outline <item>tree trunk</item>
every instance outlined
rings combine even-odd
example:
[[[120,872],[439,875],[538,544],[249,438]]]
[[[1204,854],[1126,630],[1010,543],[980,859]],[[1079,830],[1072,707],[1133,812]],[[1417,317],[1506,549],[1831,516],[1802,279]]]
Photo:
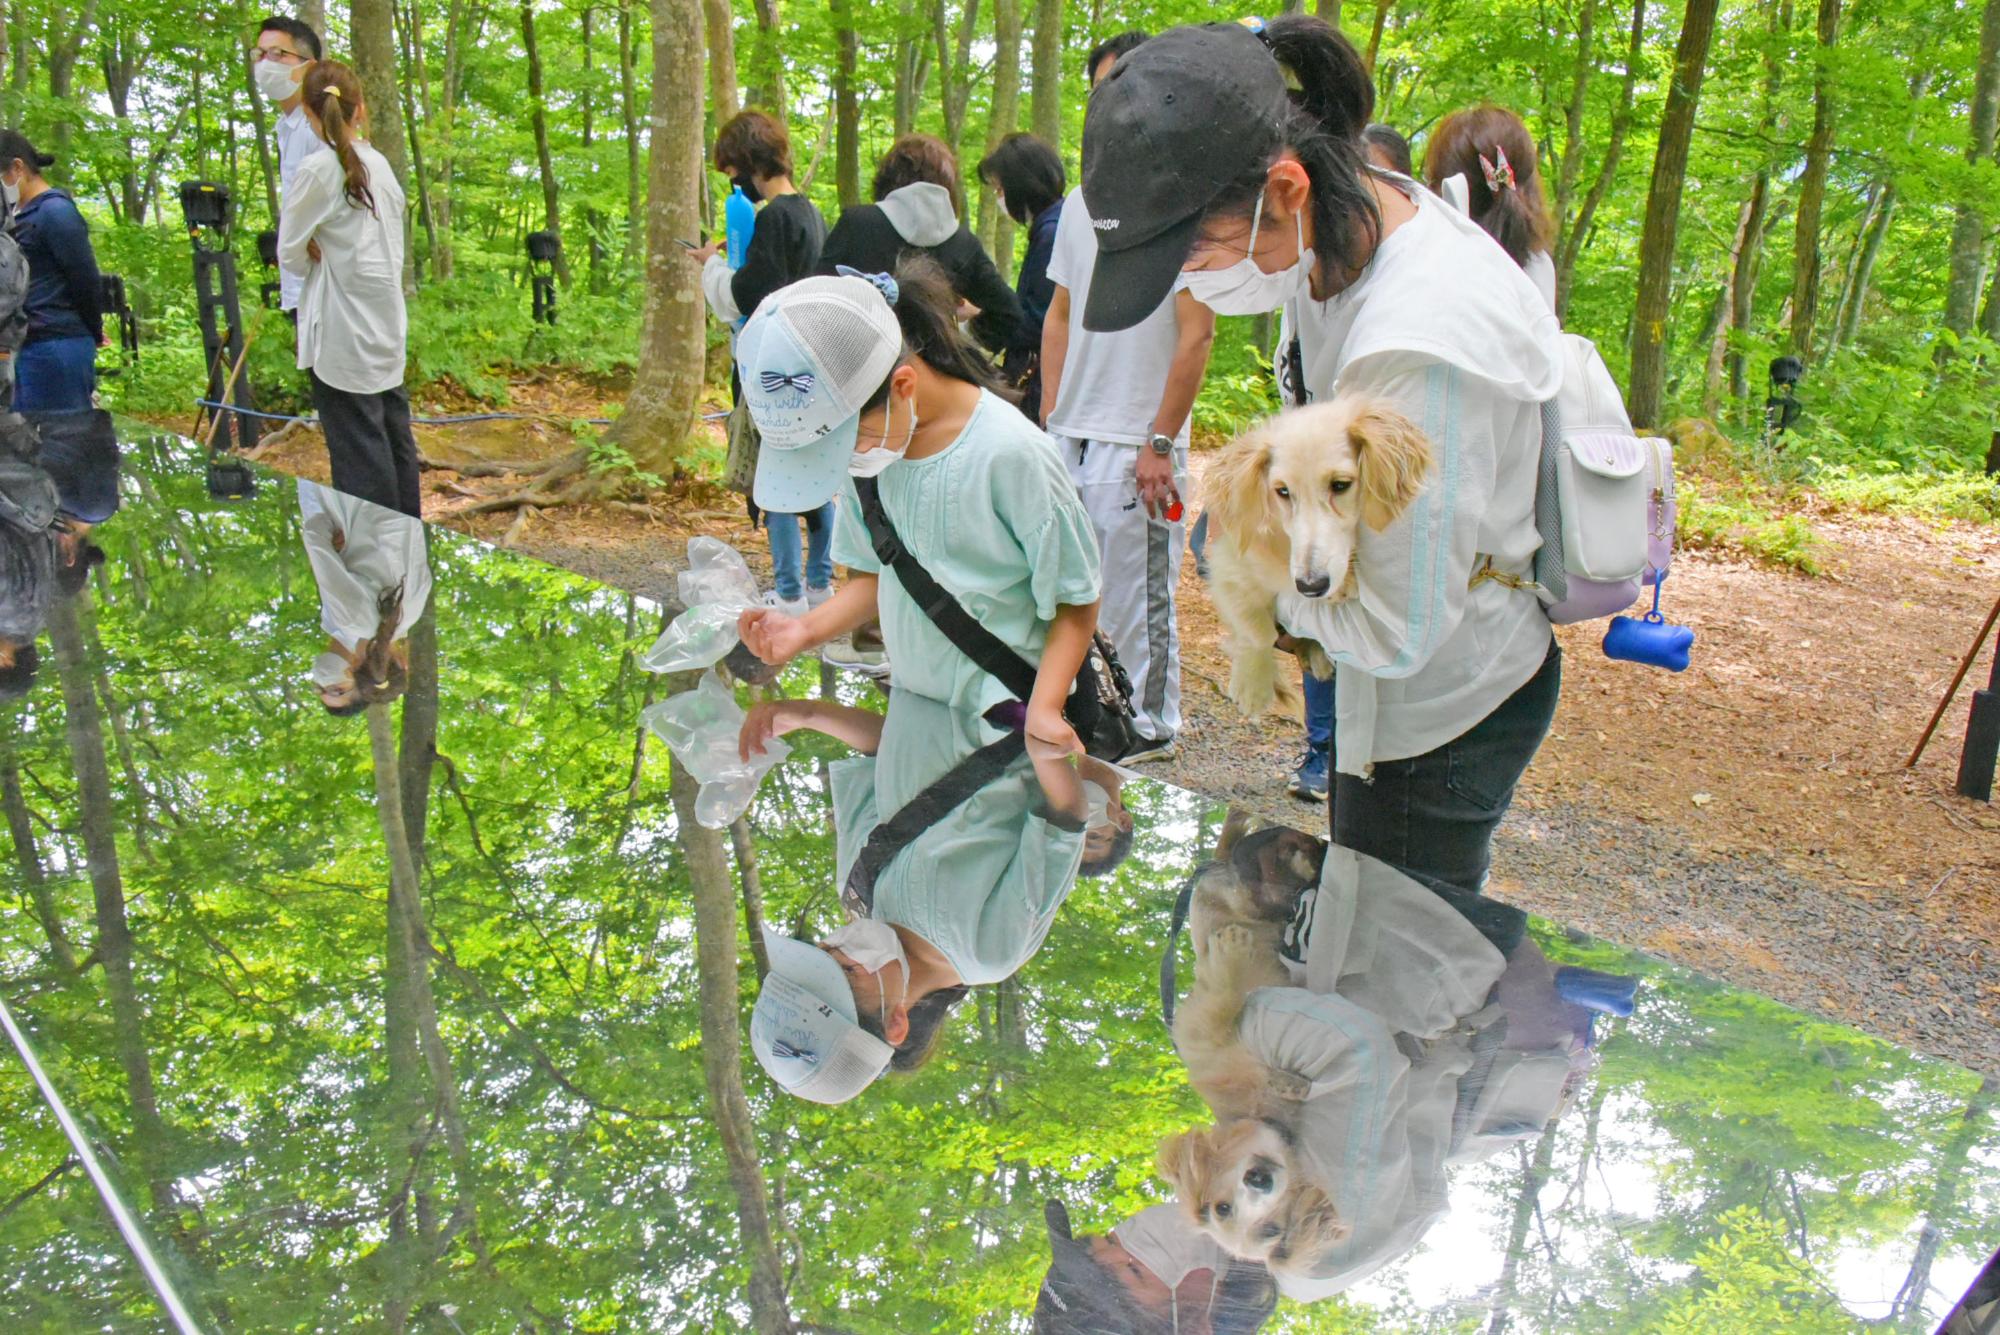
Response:
[[[1556,1125],[1553,1120],[1544,1128],[1531,1159],[1525,1144],[1519,1147],[1522,1173],[1501,1274],[1496,1284],[1486,1335],[1502,1335],[1510,1326],[1520,1263],[1526,1251],[1528,1232],[1534,1217],[1540,1191],[1549,1174],[1553,1153]]]
[[[995,0],[995,37],[994,80],[984,152],[990,154],[1017,125],[1021,78],[1022,0]],[[1012,275],[1013,231],[1011,219],[997,208],[998,192],[982,183],[977,230],[1004,278]]]
[[[410,76],[400,81],[402,110],[411,158],[411,176],[420,223],[426,236],[426,250],[434,265],[439,248],[439,237],[431,200],[430,179],[426,164],[418,114],[416,86],[421,78],[421,64],[414,52],[421,50],[421,31],[416,0],[411,0],[408,10],[401,16],[398,24],[403,68]]]
[[[755,0],[755,11],[758,23],[758,36],[755,54],[755,73],[760,103],[783,123],[788,115],[788,100],[782,64],[780,0]]]
[[[1715,24],[1718,0],[1688,0],[1676,54],[1673,77],[1665,106],[1645,212],[1632,337],[1632,360],[1627,405],[1635,426],[1653,427],[1660,410],[1664,384],[1666,335],[1681,198],[1693,124]]]
[[[1558,243],[1557,265],[1558,315],[1566,314],[1575,270],[1582,249],[1589,236],[1595,212],[1611,188],[1632,121],[1639,64],[1643,52],[1646,0],[1634,0],[1631,28],[1619,101],[1611,120],[1604,156],[1597,174],[1573,221],[1562,221],[1563,230]]]
[[[740,817],[730,825],[730,839],[736,867],[741,884],[746,930],[759,984],[769,971],[769,961],[763,935],[765,919],[761,878],[754,840],[746,817]],[[642,726],[640,733],[643,738],[646,731]]]
[[[2000,343],[2000,265],[1996,265],[1989,286],[1980,322],[1981,331],[1988,338]]]
[[[1835,112],[1831,85],[1833,53],[1838,37],[1842,0],[1819,0],[1816,30],[1818,45],[1814,79],[1814,121],[1799,189],[1795,228],[1791,343],[1794,354],[1809,361],[1812,354],[1823,268],[1820,255],[1820,225],[1835,128]],[[2000,6],[2000,0],[1991,0],[1992,6]]]
[[[1365,66],[1372,78],[1375,71],[1382,38],[1391,12],[1396,0],[1377,0],[1375,13],[1372,22],[1368,44],[1365,55]]]
[[[637,0],[620,0],[618,14],[621,114],[627,164],[627,194],[626,259],[628,263],[642,253],[641,158],[635,87],[636,54],[632,28],[632,9]]]
[[[296,7],[297,17],[324,39],[331,37],[327,30],[324,0],[301,0]]]
[[[1960,336],[1970,331],[1975,320],[1990,221],[1982,204],[1990,206],[1990,199],[1966,199],[1959,202],[1952,235],[1949,276],[1944,321],[1946,327]],[[1995,157],[1996,125],[2000,125],[2000,0],[1987,0],[1982,24],[1979,59],[1971,111],[1970,138],[1966,158],[1972,166]]]
[[[705,26],[711,104],[718,127],[733,118],[742,109],[739,94],[733,28],[733,7],[729,0],[704,0]]]
[[[438,251],[434,258],[434,271],[439,279],[451,278],[455,268],[453,183],[456,157],[456,115],[463,83],[465,51],[476,42],[484,23],[484,11],[468,14],[468,0],[450,0],[447,10],[442,91],[438,113],[433,120],[433,142],[439,146],[433,209],[439,232]],[[419,61],[423,61],[423,46],[420,34],[416,46]]]
[[[1341,26],[1342,12],[1342,0],[1316,0],[1315,15],[1337,29]]]
[[[961,156],[964,122],[972,84],[970,57],[980,0],[963,0],[955,38],[948,23],[949,0],[935,0],[933,30],[937,56],[941,107],[944,123],[944,137],[955,157]]]
[[[700,180],[703,164],[703,100],[701,11],[699,0],[651,0],[653,65],[643,326],[635,381],[622,414],[609,433],[647,471],[662,475],[687,448],[704,374],[704,309],[697,267],[675,241],[701,230]]]
[[[412,195],[402,120],[398,114],[399,100],[394,4],[392,0],[351,0],[350,17],[353,67],[362,86],[364,102],[369,109],[368,140],[383,155],[408,197]],[[414,290],[413,255],[405,231],[404,278],[406,290]]]
[[[1965,1171],[1972,1149],[1990,1134],[1989,1115],[2000,1096],[2000,1079],[1988,1074],[1968,1101],[1959,1125],[1940,1154],[1912,1265],[1885,1321],[1893,1326],[1921,1318],[1924,1299],[1928,1296],[1931,1271],[1944,1236],[1940,1221],[1951,1219],[1964,1188]]]
[[[135,224],[144,223],[145,201],[141,188],[137,153],[131,131],[130,92],[148,52],[121,24],[106,32],[100,54],[99,67],[104,78],[107,98],[117,123],[121,157],[118,196],[121,216]],[[265,142],[263,106],[260,97],[252,96],[251,101],[258,145],[262,152]],[[250,78],[246,62],[246,81]]]
[[[1571,206],[1581,174],[1584,154],[1584,125],[1588,88],[1595,70],[1594,55],[1594,23],[1598,0],[1582,0],[1577,22],[1577,55],[1572,72],[1569,97],[1564,114],[1565,138],[1556,176],[1554,214],[1558,230],[1555,243],[1556,254],[1560,255],[1565,233],[1569,225]]]
[[[723,1143],[742,1241],[750,1263],[747,1295],[752,1327],[762,1335],[783,1335],[793,1329],[785,1295],[784,1270],[773,1234],[770,1206],[755,1127],[742,1082],[739,970],[739,930],[735,895],[721,834],[702,827],[693,816],[698,786],[682,765],[673,764],[670,793],[677,818],[677,838],[682,847],[692,887],[695,909],[702,1060],[714,1129]]]
[[[35,841],[31,814],[20,784],[12,729],[0,738],[0,802],[14,847],[17,869],[60,974],[66,976],[76,973],[77,959],[47,879]]]
[[[1739,207],[1739,221],[1733,237],[1729,260],[1730,266],[1719,301],[1719,317],[1711,334],[1708,360],[1705,368],[1702,413],[1713,421],[1719,414],[1721,392],[1729,345],[1729,334],[1737,307],[1737,287],[1744,274],[1744,255],[1761,221],[1762,201],[1760,179],[1750,198]]]
[[[837,48],[837,62],[833,78],[836,123],[835,138],[836,196],[843,210],[861,202],[859,154],[858,37],[853,25],[852,0],[830,0],[829,11],[834,23]]]
[[[1063,45],[1064,0],[1036,0],[1032,49],[1031,132],[1062,154],[1062,95],[1061,60]]]
[[[245,62],[245,90],[251,104],[252,121],[260,167],[263,175],[264,195],[267,207],[267,215],[274,229],[279,215],[281,202],[279,196],[281,179],[271,140],[271,132],[267,121],[264,98],[256,89],[250,66]],[[119,114],[114,101],[114,113]]]
[[[552,160],[544,95],[543,70],[536,38],[536,27],[532,3],[523,3],[520,10],[520,23],[526,57],[531,128],[535,145],[542,192],[544,229],[560,239],[561,233],[561,216],[558,184]],[[558,282],[566,289],[571,284],[571,273],[566,250],[558,247],[553,267]]]
[[[51,142],[46,147],[57,160],[46,174],[58,184],[68,185],[73,182],[69,149],[73,127],[69,111],[78,104],[74,94],[74,72],[85,38],[95,31],[98,0],[86,0],[81,11],[66,29],[58,25],[58,15],[52,15],[49,24],[49,38],[44,55],[51,102],[60,111],[51,127]]]
[[[398,764],[403,827],[410,858],[420,868],[426,857],[427,819],[432,775],[437,755],[436,744],[439,704],[438,651],[436,628],[436,610],[434,601],[411,627],[408,642],[407,687],[403,702]]]
[[[1770,225],[1772,166],[1767,156],[1753,179],[1750,216],[1744,247],[1736,257],[1731,278],[1732,307],[1729,328],[1733,347],[1726,355],[1730,396],[1741,402],[1748,398],[1748,369],[1743,344],[1749,337],[1754,316],[1755,296],[1764,238]],[[1793,18],[1792,0],[1775,0],[1770,9],[1769,32],[1772,40],[1766,56],[1759,133],[1768,142],[1776,128],[1782,67],[1777,55],[1777,36],[1790,31]]]

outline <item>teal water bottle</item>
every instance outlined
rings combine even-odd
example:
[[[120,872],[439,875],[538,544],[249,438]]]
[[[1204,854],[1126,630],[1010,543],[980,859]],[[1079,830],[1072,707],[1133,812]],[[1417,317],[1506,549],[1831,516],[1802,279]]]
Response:
[[[756,222],[756,208],[739,186],[735,186],[725,205],[725,226],[727,262],[730,268],[739,269],[743,267],[747,250]]]

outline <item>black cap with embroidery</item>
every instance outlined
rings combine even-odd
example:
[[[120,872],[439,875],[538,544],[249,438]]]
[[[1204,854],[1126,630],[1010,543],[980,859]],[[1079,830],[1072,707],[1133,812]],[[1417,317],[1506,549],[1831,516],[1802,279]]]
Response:
[[[1171,29],[1124,55],[1091,94],[1082,143],[1084,201],[1096,231],[1098,250],[1084,314],[1084,329],[1099,332],[1126,329],[1142,321],[1170,295],[1208,207],[1228,184],[1277,151],[1289,101],[1283,72],[1255,30],[1241,23],[1215,23]]]
[[[1123,1286],[1092,1257],[1088,1244],[1074,1239],[1065,1205],[1053,1198],[1045,1203],[1045,1220],[1051,1251],[1051,1264],[1037,1296],[1033,1328],[1037,1335],[1137,1335],[1141,1319]]]

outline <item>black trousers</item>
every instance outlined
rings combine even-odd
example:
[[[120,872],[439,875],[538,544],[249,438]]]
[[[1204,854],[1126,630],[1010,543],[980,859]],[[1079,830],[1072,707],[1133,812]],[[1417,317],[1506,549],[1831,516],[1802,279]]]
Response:
[[[413,517],[421,518],[418,452],[411,427],[408,398],[404,386],[369,394],[352,393],[329,386],[314,373],[310,375],[313,401],[327,445],[334,489]]]
[[[1562,650],[1553,641],[1543,664],[1529,680],[1485,718],[1453,740],[1422,755],[1375,764],[1371,780],[1336,772],[1329,818],[1333,843],[1382,860],[1436,890],[1451,888],[1477,897],[1483,890],[1489,868],[1492,836],[1512,801],[1515,788],[1552,725],[1560,691]]]

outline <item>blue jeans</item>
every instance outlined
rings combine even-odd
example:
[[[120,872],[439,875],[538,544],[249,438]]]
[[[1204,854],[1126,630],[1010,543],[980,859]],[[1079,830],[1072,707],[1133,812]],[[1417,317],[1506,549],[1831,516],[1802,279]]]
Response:
[[[1374,764],[1372,778],[1335,773],[1330,818],[1333,843],[1382,860],[1432,888],[1451,887],[1476,896],[1482,892],[1490,865],[1492,835],[1511,804],[1515,788],[1553,723],[1560,689],[1561,650],[1553,641],[1542,666],[1533,677],[1487,716],[1458,737],[1420,756]]]
[[[831,553],[834,518],[833,502],[829,502],[817,511],[804,515],[766,512],[764,516],[774,568],[774,585],[778,597],[789,601],[803,597],[805,588],[828,588],[834,571]],[[802,518],[807,528],[803,554],[800,530]],[[804,559],[803,582],[801,576],[802,554]]]
[[[1309,746],[1316,751],[1327,751],[1332,743],[1335,712],[1335,683],[1333,678],[1322,681],[1309,670],[1302,672],[1305,722]]]
[[[90,410],[95,383],[96,344],[88,336],[46,339],[24,346],[16,355],[16,386],[13,406],[16,412],[59,412]]]

